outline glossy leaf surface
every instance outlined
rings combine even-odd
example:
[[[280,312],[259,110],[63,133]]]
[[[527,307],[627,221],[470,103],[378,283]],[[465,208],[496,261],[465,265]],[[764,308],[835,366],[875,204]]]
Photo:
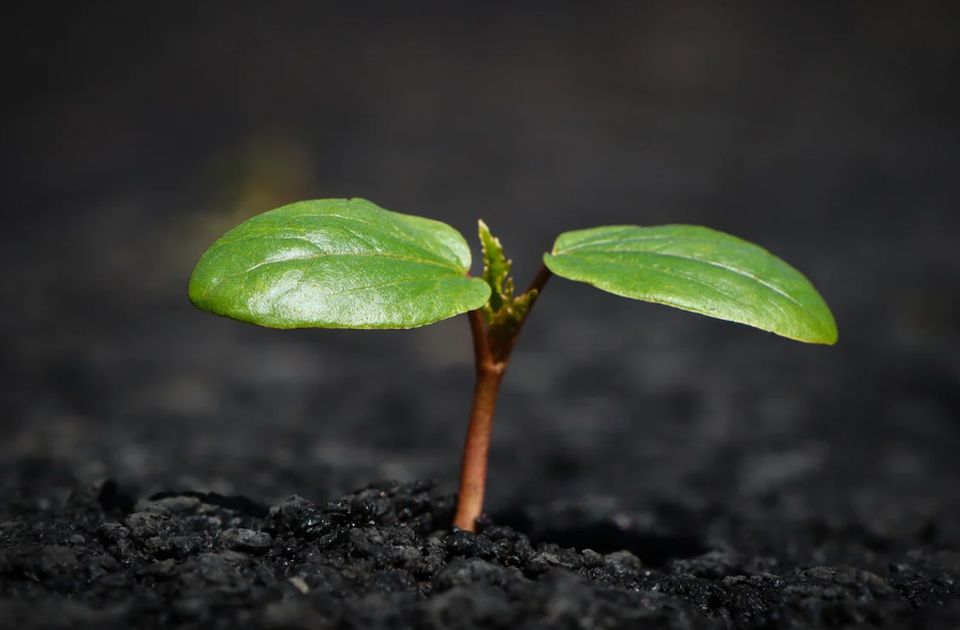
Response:
[[[813,286],[800,272],[759,246],[730,235],[704,227],[684,225],[666,225],[654,227],[611,226],[568,232],[558,237],[551,253],[544,256],[544,262],[554,274],[572,280],[585,282],[617,295],[667,305],[713,317],[749,325],[793,339],[810,343],[833,344],[837,339],[837,329],[829,308]]]
[[[411,328],[426,325],[482,306],[491,294],[484,280],[467,276],[471,261],[470,249],[460,233],[445,223],[386,210],[362,199],[327,199],[294,203],[254,217],[223,235],[205,252],[194,271],[189,286],[189,298],[199,308],[242,321],[275,328],[315,327],[364,329],[381,328]]]

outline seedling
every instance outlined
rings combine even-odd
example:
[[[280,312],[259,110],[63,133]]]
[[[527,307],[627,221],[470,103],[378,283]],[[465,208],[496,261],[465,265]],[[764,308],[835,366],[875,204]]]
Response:
[[[518,335],[551,275],[583,282],[617,295],[661,304],[751,326],[799,341],[831,345],[837,341],[837,328],[827,304],[801,273],[757,245],[709,228],[689,225],[640,226],[618,225],[561,233],[529,287],[517,295],[508,260],[500,243],[481,220],[478,227],[483,259],[483,277],[470,277],[471,252],[461,233],[441,222],[385,210],[364,199],[328,199],[294,203],[256,216],[224,234],[204,253],[190,279],[189,298],[197,307],[227,317],[271,328],[407,329],[423,326],[466,312],[474,346],[476,380],[462,463],[455,527],[472,531],[482,509],[492,422],[499,388]]]

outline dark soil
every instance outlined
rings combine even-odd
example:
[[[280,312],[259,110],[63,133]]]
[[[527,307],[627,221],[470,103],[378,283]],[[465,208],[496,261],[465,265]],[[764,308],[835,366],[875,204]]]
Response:
[[[534,537],[490,519],[477,534],[450,530],[453,498],[437,493],[431,483],[378,484],[321,506],[295,495],[268,509],[244,498],[192,492],[159,494],[135,503],[109,482],[76,491],[63,506],[34,509],[17,506],[0,527],[0,619],[6,627],[143,628],[175,626],[187,628],[477,628],[740,628],[957,627],[960,621],[960,552],[939,548],[933,527],[915,539],[892,541],[863,526],[836,530],[829,522],[813,522],[787,532],[771,518],[772,506],[756,506],[753,514],[735,513],[717,506],[698,513],[666,505],[647,515],[623,513],[610,504],[546,510],[525,517],[523,528]],[[579,543],[577,547],[561,546],[550,540]],[[699,522],[710,532],[688,529]]]

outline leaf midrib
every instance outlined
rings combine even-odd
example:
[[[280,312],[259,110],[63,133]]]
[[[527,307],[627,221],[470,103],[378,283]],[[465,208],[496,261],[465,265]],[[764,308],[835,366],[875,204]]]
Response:
[[[326,298],[339,296],[362,291],[366,291],[407,284],[407,285],[416,284],[436,284],[454,279],[458,280],[460,278],[442,277],[432,277],[430,278],[425,278],[402,280],[342,289],[330,292],[324,292],[323,294]],[[298,281],[298,290],[302,285],[302,280]]]
[[[625,238],[607,238],[603,240],[582,241],[561,249],[555,249],[553,253],[557,255],[608,244],[612,243],[623,244],[657,240],[673,240],[679,242],[693,242],[706,243],[713,246],[717,245],[717,238],[708,238],[697,236],[693,237],[685,235],[665,234],[656,234],[652,235],[638,235]],[[758,246],[721,232],[713,232],[724,238],[722,245],[733,247],[741,251],[749,252],[758,250],[769,253]],[[623,229],[651,229],[638,226],[628,226]]]
[[[296,219],[303,218],[323,219],[328,218],[340,219],[344,221],[354,222],[380,229],[386,226],[391,234],[410,247],[422,251],[426,251],[419,243],[418,236],[422,237],[425,231],[430,237],[429,230],[424,230],[418,227],[409,227],[396,222],[393,217],[386,216],[384,223],[380,223],[357,217],[332,212],[326,213],[308,212],[296,214]],[[452,259],[456,259],[459,264],[460,258],[456,252],[445,243],[438,243]],[[411,235],[411,231],[418,233]],[[298,229],[295,227],[287,229]]]
[[[652,252],[581,252],[576,255],[589,258],[607,257],[611,255],[621,254],[640,253],[650,256],[679,259],[721,269],[755,282],[784,298],[805,312],[809,312],[808,308],[802,303],[788,293],[776,286],[762,280],[752,274],[736,268],[692,257]],[[738,303],[745,306],[749,306],[747,303],[712,285],[688,274],[679,272],[675,270],[666,271],[658,269],[650,269],[651,272],[667,276],[676,275],[710,288]],[[556,257],[562,258],[563,254]]]

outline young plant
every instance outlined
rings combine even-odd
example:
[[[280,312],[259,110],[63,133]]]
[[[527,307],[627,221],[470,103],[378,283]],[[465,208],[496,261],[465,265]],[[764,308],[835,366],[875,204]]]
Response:
[[[256,216],[224,234],[203,255],[190,278],[189,298],[197,307],[227,317],[272,328],[407,329],[426,325],[467,312],[473,340],[476,380],[462,463],[455,527],[472,531],[482,508],[492,423],[499,387],[521,328],[551,275],[587,283],[617,295],[652,302],[756,327],[797,341],[833,345],[838,338],[834,319],[826,303],[801,273],[757,245],[709,228],[689,225],[640,226],[618,225],[561,233],[529,287],[518,295],[501,245],[482,221],[478,222],[483,262],[482,278],[470,277],[471,253],[466,241],[455,229],[438,221],[392,212],[360,199],[328,199],[294,203]]]

